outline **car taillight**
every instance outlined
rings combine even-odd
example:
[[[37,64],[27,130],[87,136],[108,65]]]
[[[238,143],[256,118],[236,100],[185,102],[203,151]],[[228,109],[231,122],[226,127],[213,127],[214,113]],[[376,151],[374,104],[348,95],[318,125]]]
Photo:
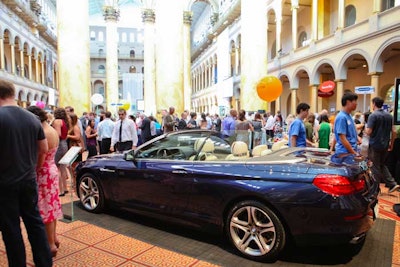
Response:
[[[359,179],[352,181],[347,177],[338,175],[328,174],[318,174],[314,179],[313,184],[324,192],[331,195],[335,196],[339,196],[353,194],[357,192],[362,191],[365,187],[365,179]]]

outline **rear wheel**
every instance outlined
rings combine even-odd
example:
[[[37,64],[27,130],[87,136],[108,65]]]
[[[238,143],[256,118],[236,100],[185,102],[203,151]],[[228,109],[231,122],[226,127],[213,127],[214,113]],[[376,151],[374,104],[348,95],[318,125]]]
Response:
[[[241,201],[231,208],[226,219],[226,233],[230,241],[239,253],[250,259],[258,261],[271,261],[276,259],[285,246],[286,237],[286,233],[282,223],[278,217],[273,211],[263,204],[257,201]]]
[[[83,206],[85,210],[95,213],[101,213],[104,209],[104,194],[100,184],[97,178],[91,174],[87,173],[80,178],[79,183],[79,195],[80,201]]]

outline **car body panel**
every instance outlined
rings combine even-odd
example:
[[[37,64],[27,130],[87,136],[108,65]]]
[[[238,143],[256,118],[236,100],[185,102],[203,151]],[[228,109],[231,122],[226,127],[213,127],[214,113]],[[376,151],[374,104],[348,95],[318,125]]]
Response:
[[[371,219],[368,215],[376,204],[380,185],[372,176],[368,169],[363,169],[359,166],[336,165],[330,162],[328,153],[324,150],[291,148],[280,150],[268,155],[255,158],[250,157],[239,161],[226,160],[225,154],[229,153],[228,146],[216,133],[208,131],[186,131],[161,136],[142,145],[136,150],[121,154],[103,155],[91,158],[77,167],[78,179],[85,173],[91,173],[99,178],[107,203],[116,207],[177,222],[202,229],[224,229],[227,213],[233,205],[241,200],[257,200],[272,209],[281,220],[292,237],[298,241],[309,241],[308,236],[323,242],[325,238],[347,243],[351,238],[367,231],[371,226]],[[335,196],[325,193],[313,184],[314,178],[321,173],[345,176],[351,179],[366,179],[366,188],[354,194],[341,196]],[[211,161],[201,161],[196,158],[201,152],[192,147],[199,138],[212,140],[216,148],[218,159]]]

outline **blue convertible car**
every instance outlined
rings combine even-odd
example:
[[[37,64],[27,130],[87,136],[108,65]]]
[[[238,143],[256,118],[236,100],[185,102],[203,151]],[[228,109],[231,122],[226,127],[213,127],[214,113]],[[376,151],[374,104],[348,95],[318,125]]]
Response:
[[[277,258],[289,239],[302,243],[323,244],[334,242],[357,242],[363,239],[368,230],[372,227],[376,214],[379,184],[372,175],[365,160],[352,165],[338,165],[331,163],[329,151],[313,148],[297,148],[271,149],[261,146],[249,151],[246,144],[238,141],[231,145],[219,137],[215,132],[203,130],[175,132],[160,136],[131,151],[121,154],[99,155],[79,164],[77,168],[77,192],[81,203],[87,211],[96,213],[101,212],[107,207],[119,208],[210,231],[215,230],[223,231],[236,250],[245,257],[259,261],[273,260]]]

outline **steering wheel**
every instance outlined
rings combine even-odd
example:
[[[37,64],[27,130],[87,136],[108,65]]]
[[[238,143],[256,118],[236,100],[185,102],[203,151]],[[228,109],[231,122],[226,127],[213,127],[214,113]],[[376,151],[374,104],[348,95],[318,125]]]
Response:
[[[169,150],[165,148],[160,148],[157,152],[156,154],[157,158],[163,159],[164,158],[168,158],[170,155]]]

